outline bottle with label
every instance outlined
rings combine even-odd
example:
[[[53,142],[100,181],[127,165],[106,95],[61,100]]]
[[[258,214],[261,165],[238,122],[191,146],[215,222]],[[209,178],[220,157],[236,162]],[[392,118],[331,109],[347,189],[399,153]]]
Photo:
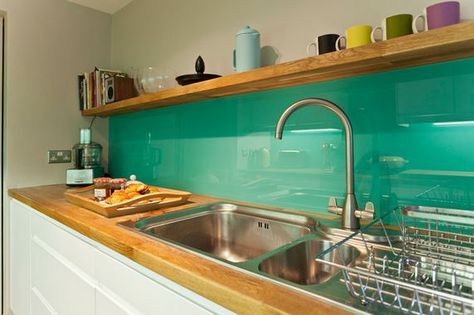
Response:
[[[96,201],[102,201],[106,199],[106,198],[110,196],[110,181],[111,179],[107,177],[100,177],[102,178],[98,178],[94,179],[94,197]]]

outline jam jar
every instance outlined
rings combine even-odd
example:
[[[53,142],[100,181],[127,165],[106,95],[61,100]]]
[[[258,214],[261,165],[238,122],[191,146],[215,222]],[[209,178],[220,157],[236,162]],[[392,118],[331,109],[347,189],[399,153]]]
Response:
[[[115,190],[120,190],[125,188],[127,181],[125,178],[115,178],[110,180],[110,189],[112,194]]]
[[[95,178],[94,181],[94,196],[96,201],[102,201],[109,197],[111,193],[110,190],[110,183],[111,179],[107,177],[103,177],[99,178]]]

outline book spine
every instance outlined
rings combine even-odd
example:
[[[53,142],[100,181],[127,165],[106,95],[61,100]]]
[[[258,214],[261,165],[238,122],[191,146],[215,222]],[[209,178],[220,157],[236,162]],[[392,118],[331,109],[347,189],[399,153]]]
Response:
[[[92,96],[92,101],[93,107],[97,107],[96,82],[95,71],[94,71],[92,72],[91,73],[91,78]]]
[[[89,109],[89,95],[88,91],[89,87],[89,77],[88,73],[84,73],[84,91],[83,89],[84,96],[83,94],[84,100],[84,107],[85,109]]]
[[[105,74],[102,72],[100,72],[101,80],[101,84],[100,88],[102,99],[101,97],[102,101],[102,105],[105,105]]]
[[[94,106],[92,100],[92,86],[93,88],[92,81],[92,72],[89,72],[88,75],[89,80],[88,81],[88,102],[89,108],[93,108]]]
[[[79,108],[81,111],[84,110],[84,100],[83,96],[84,80],[84,75],[78,75],[78,88],[79,104]]]
[[[100,89],[101,84],[100,71],[96,68],[95,72],[94,70],[95,82],[95,90],[96,102],[96,106],[98,106],[102,105],[102,101],[101,88]]]

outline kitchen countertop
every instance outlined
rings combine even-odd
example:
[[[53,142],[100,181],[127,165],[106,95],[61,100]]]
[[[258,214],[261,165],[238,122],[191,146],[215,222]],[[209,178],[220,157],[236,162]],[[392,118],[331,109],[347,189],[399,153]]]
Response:
[[[107,218],[66,201],[63,194],[68,188],[63,185],[51,185],[34,187],[13,189],[9,189],[9,195],[53,219],[129,258],[147,268],[239,314],[292,314],[296,313],[313,314],[348,314],[347,312],[317,299],[265,280],[198,256],[127,230],[117,225],[118,222],[140,218],[188,208],[215,201],[222,200],[204,196],[194,195],[188,200],[193,203],[144,213],[113,218]]]

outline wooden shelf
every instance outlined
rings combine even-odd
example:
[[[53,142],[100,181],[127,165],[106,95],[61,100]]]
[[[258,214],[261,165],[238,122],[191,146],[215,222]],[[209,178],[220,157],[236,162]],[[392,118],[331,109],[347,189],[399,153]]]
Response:
[[[225,96],[324,81],[420,65],[474,56],[474,21],[470,21],[426,32],[415,34],[354,48],[256,69],[190,85],[168,89],[152,94],[148,94],[83,111],[83,116],[108,116],[125,113],[192,102]]]

